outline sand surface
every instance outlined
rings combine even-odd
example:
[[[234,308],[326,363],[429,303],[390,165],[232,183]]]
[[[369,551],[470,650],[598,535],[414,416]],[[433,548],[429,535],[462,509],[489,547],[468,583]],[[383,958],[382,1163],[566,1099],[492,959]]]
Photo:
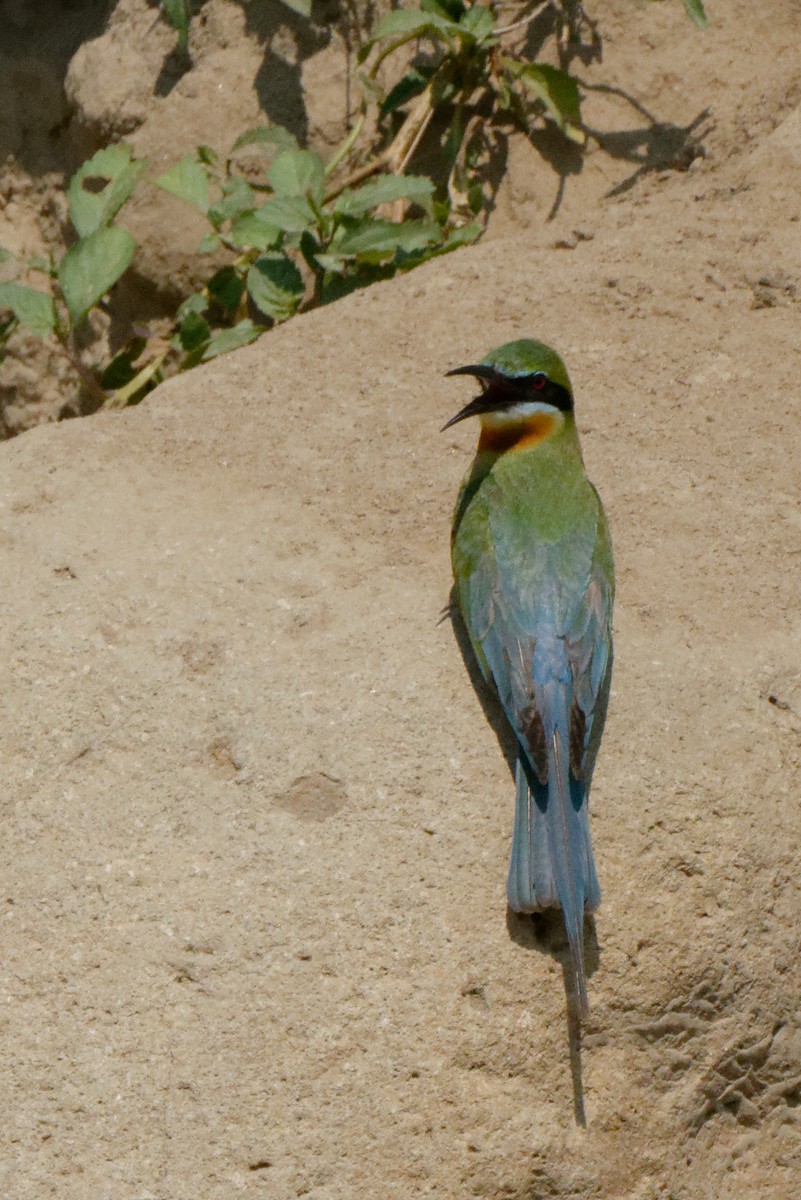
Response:
[[[3,923],[0,1191],[7,1200],[229,1200],[234,1196],[334,1200],[506,1200],[795,1200],[801,1176],[801,808],[798,801],[801,730],[801,337],[801,66],[785,54],[801,27],[798,5],[769,3],[751,49],[773,97],[797,95],[778,115],[682,172],[647,173],[615,197],[584,206],[581,237],[502,223],[485,242],[289,323],[252,346],[163,385],[140,408],[35,429],[1,446],[0,537],[5,606],[0,661]],[[605,902],[587,936],[592,1014],[579,1047],[568,1023],[559,931],[506,913],[505,878],[514,792],[503,748],[472,685],[448,616],[450,510],[476,431],[438,428],[468,398],[465,381],[442,376],[501,342],[528,334],[558,345],[571,369],[588,470],[606,502],[617,556],[616,677],[593,793],[593,833]],[[723,126],[736,126],[738,74],[748,75],[735,22],[754,7],[735,3],[727,25],[705,35],[706,81],[719,76]]]

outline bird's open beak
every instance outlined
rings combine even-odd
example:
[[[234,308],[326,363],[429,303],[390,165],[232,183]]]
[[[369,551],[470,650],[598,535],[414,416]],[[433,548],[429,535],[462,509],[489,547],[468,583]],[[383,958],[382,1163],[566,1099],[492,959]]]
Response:
[[[481,385],[482,391],[480,395],[472,400],[443,426],[440,432],[463,420],[487,411],[487,405],[485,399],[485,393],[492,383],[496,383],[502,378],[495,368],[481,364],[476,364],[456,368],[446,373],[446,377],[461,375],[469,375],[478,379]]]

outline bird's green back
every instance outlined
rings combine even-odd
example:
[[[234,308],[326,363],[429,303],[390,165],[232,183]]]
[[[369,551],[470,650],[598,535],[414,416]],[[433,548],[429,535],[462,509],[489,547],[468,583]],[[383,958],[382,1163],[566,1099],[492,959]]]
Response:
[[[531,447],[499,455],[479,454],[464,479],[455,510],[453,530],[453,565],[462,610],[472,614],[471,626],[482,611],[487,617],[492,591],[500,588],[522,628],[529,629],[537,622],[544,604],[554,607],[553,618],[559,627],[570,621],[572,602],[584,595],[596,549],[601,552],[598,567],[611,576],[611,546],[597,493],[584,472],[575,426],[571,416],[553,436]],[[471,595],[461,595],[464,586]]]

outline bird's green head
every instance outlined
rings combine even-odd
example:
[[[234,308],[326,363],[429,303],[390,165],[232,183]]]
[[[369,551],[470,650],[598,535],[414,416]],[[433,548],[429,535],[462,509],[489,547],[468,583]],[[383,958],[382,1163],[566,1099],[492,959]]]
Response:
[[[543,428],[543,419],[552,415],[551,429],[573,410],[573,394],[568,374],[560,355],[544,343],[531,339],[521,339],[498,347],[487,354],[480,363],[451,370],[448,375],[470,375],[478,379],[483,391],[445,424],[444,429],[471,416],[479,416],[485,429],[516,429],[523,438],[532,422]]]

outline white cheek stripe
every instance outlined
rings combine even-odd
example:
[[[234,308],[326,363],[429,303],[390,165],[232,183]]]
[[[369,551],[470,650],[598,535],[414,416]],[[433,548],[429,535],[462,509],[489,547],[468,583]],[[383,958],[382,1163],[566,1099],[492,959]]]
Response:
[[[481,414],[481,422],[487,428],[500,429],[525,422],[538,414],[543,414],[555,419],[561,424],[564,419],[564,413],[554,405],[539,401],[527,401],[516,404],[509,409]]]

